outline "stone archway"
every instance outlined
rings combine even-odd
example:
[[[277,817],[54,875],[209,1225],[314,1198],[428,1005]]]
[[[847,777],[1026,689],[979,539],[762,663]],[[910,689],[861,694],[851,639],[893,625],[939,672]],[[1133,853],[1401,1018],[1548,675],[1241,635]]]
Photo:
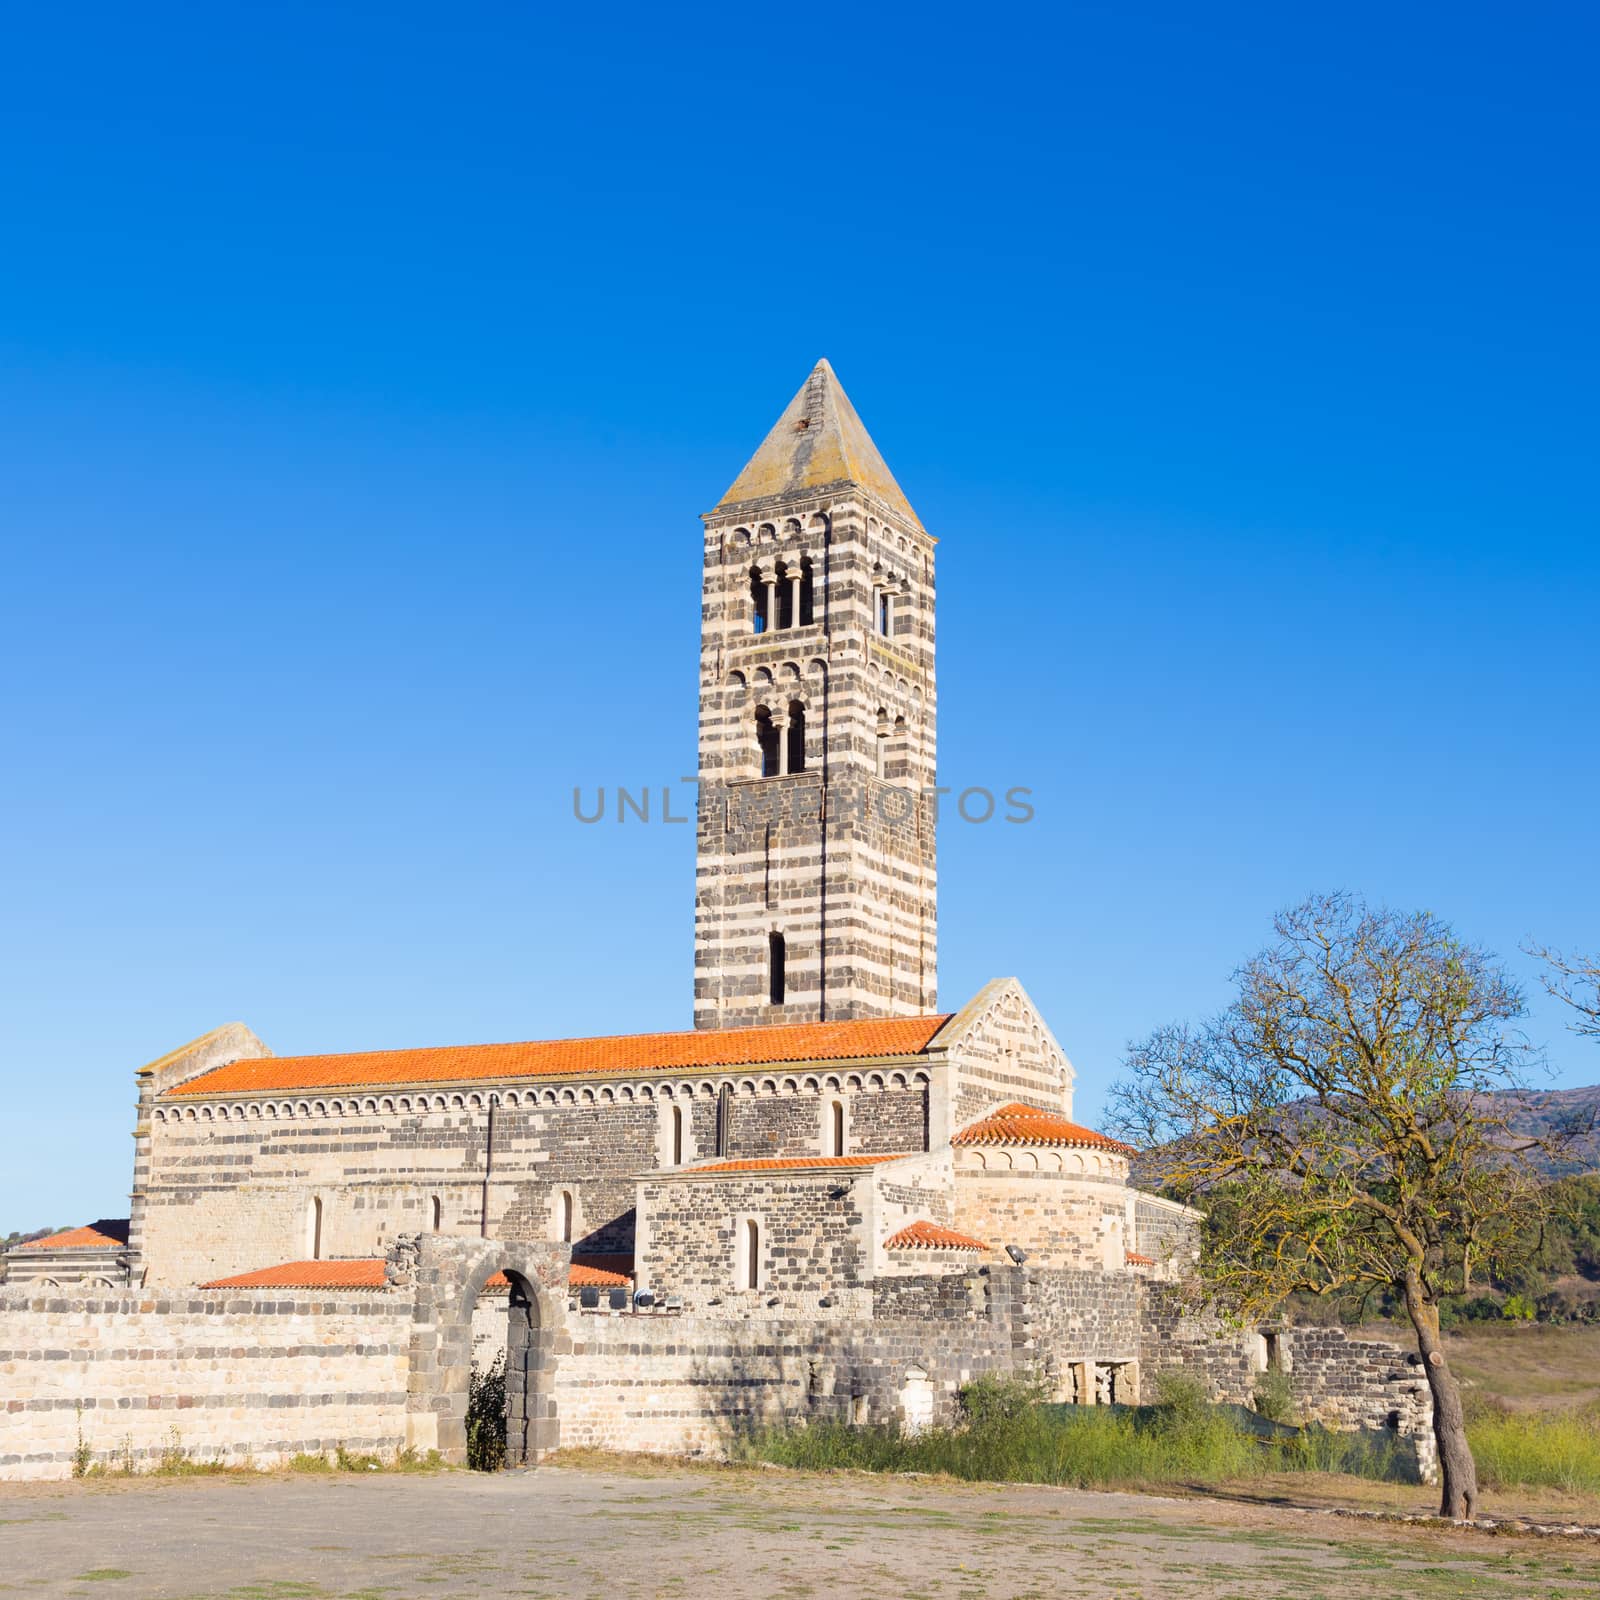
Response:
[[[511,1286],[507,1331],[507,1466],[533,1464],[559,1445],[559,1423],[553,1396],[556,1361],[570,1347],[559,1308],[570,1270],[570,1246],[425,1234],[398,1241],[390,1256],[397,1279],[411,1278],[416,1288],[408,1386],[408,1444],[419,1450],[437,1449],[449,1465],[465,1465],[467,1450],[466,1420],[473,1347],[473,1311],[483,1287],[496,1272],[504,1272]]]

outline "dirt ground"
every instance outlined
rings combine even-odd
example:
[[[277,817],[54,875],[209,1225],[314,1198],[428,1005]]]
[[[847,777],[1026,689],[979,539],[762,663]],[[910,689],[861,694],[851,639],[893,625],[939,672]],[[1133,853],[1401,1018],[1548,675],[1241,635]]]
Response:
[[[1600,1595],[1600,1549],[1595,1543],[1402,1528],[1236,1503],[846,1475],[672,1468],[592,1470],[548,1466],[527,1474],[267,1476],[0,1486],[0,1595],[191,1600],[437,1600],[486,1595],[596,1600],[871,1597],[875,1600],[1038,1600],[1046,1596],[1137,1597],[1141,1600],[1319,1600],[1393,1593],[1415,1600]]]

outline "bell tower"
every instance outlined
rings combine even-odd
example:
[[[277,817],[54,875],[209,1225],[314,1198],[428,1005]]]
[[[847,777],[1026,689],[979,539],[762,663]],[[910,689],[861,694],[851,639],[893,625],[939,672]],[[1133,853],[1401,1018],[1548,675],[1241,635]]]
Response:
[[[861,1019],[936,1011],[934,540],[922,526],[825,360],[819,362],[716,508],[704,516],[694,1008],[697,1028]]]

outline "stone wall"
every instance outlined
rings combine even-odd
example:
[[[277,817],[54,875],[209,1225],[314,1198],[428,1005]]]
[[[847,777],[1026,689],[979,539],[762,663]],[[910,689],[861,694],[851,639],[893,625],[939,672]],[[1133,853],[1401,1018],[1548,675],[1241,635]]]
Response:
[[[147,1469],[176,1447],[196,1458],[268,1465],[299,1452],[348,1449],[389,1452],[404,1445],[412,1313],[410,1296],[380,1293],[327,1297],[202,1294],[44,1297],[11,1290],[0,1294],[0,1477],[51,1478],[69,1476],[80,1437],[93,1462]]]
[[[964,1277],[900,1278],[875,1286],[870,1313],[836,1321],[787,1317],[756,1323],[700,1313],[642,1315],[568,1314],[569,1349],[558,1361],[554,1386],[562,1445],[665,1452],[722,1450],[736,1433],[756,1423],[821,1419],[874,1423],[903,1421],[931,1381],[936,1421],[954,1420],[958,1390],[978,1376],[1010,1371],[1015,1357],[1005,1301],[992,1302],[985,1279]]]
[[[1213,1400],[1249,1406],[1265,1371],[1277,1367],[1289,1376],[1294,1418],[1339,1429],[1355,1428],[1390,1434],[1424,1481],[1431,1481],[1437,1469],[1430,1393],[1417,1356],[1387,1342],[1353,1338],[1342,1329],[1270,1324],[1246,1327],[1232,1326],[1209,1307],[1196,1306],[1180,1288],[1146,1280],[1142,1285],[1142,1368],[1147,1380],[1159,1372],[1176,1369],[1201,1379]]]
[[[954,1227],[996,1248],[1016,1244],[1038,1265],[1126,1274],[1126,1252],[1133,1245],[1130,1215],[1134,1195],[1115,1171],[1094,1171],[1095,1165],[1107,1166],[1112,1159],[1089,1152],[1050,1150],[1016,1152],[1016,1159],[1039,1164],[1012,1167],[1013,1153],[1006,1150],[960,1150],[957,1157],[954,1188]]]
[[[1071,1116],[1074,1075],[1070,1062],[1020,984],[1013,977],[992,980],[950,1021],[936,1042],[949,1053],[952,1064],[951,1132],[958,1131],[1004,1103],[1021,1102]]]
[[[1135,1190],[1134,1249],[1155,1261],[1161,1274],[1175,1278],[1187,1276],[1199,1258],[1201,1213],[1191,1208],[1157,1196]]]
[[[679,1295],[695,1307],[721,1302],[754,1314],[762,1311],[773,1298],[791,1309],[818,1308],[818,1298],[859,1285],[865,1276],[870,1252],[862,1197],[850,1172],[800,1170],[761,1176],[654,1178],[639,1184],[639,1209],[648,1217],[648,1231],[637,1260],[641,1284],[659,1295]],[[745,1227],[752,1220],[756,1227],[756,1288],[748,1287]]]

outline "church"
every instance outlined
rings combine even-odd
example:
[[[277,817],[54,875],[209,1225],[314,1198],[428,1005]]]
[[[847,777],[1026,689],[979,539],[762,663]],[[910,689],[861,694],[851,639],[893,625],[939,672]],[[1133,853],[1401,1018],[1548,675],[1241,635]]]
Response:
[[[1194,1243],[1182,1209],[1128,1188],[1128,1150],[1071,1120],[1073,1073],[1066,1054],[1018,981],[1001,977],[951,1012],[937,1005],[935,547],[825,360],[819,363],[704,524],[693,1030],[634,1036],[281,1058],[239,1025],[210,1035],[143,1069],[129,1268],[141,1285],[225,1283],[292,1263],[381,1258],[400,1235],[429,1231],[562,1241],[580,1262],[657,1301],[716,1299],[751,1316],[809,1313],[823,1297],[840,1309],[881,1279],[994,1258],[1125,1275],[1168,1270]],[[1117,1344],[1069,1353],[1123,1371],[1137,1359],[1131,1327]]]
[[[140,1069],[130,1216],[114,1285],[101,1264],[79,1293],[121,1293],[145,1340],[166,1316],[396,1318],[388,1407],[361,1414],[365,1439],[461,1457],[468,1368],[494,1344],[509,1351],[508,1459],[529,1462],[565,1443],[662,1450],[713,1449],[744,1419],[825,1417],[917,1427],[953,1416],[961,1386],[984,1373],[1032,1372],[1066,1402],[1135,1402],[1161,1367],[1201,1369],[1220,1398],[1247,1398],[1255,1373],[1293,1361],[1298,1382],[1331,1420],[1375,1423],[1420,1438],[1414,1380],[1395,1351],[1273,1329],[1234,1331],[1186,1309],[1176,1289],[1198,1256],[1198,1214],[1129,1185],[1129,1148],[1073,1120],[1074,1068],[1019,980],[1002,975],[946,1010],[937,995],[935,546],[825,360],[819,363],[704,522],[692,1029],[664,1033],[280,1057],[241,1023],[219,1028]],[[247,1411],[217,1449],[246,1449]]]

